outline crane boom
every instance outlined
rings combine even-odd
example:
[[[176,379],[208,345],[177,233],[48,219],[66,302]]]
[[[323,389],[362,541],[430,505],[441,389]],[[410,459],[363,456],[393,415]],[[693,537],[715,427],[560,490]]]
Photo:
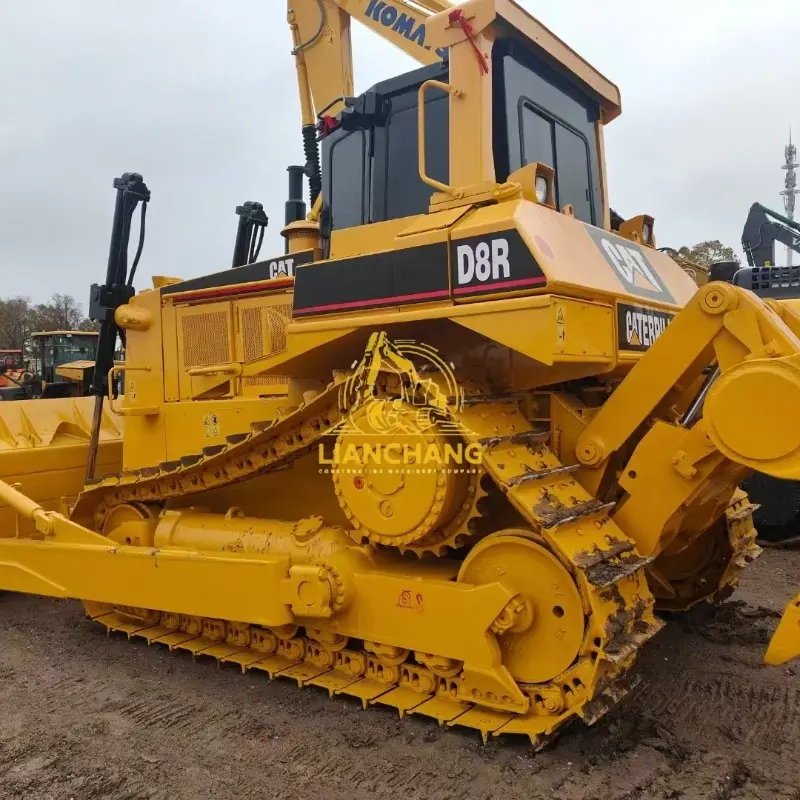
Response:
[[[444,52],[435,50],[426,41],[425,22],[431,14],[448,9],[450,4],[441,0],[426,0],[413,4],[404,0],[289,0],[288,20],[292,30],[301,102],[303,126],[315,124],[318,114],[327,113],[334,114],[341,110],[342,98],[354,95],[352,54],[350,35],[350,21],[354,18],[423,64],[432,64],[442,59]]]
[[[451,7],[449,2],[442,2],[438,0],[425,0],[425,2],[410,3],[403,0],[333,0],[340,8],[372,30],[390,41],[412,57],[426,64],[433,63],[443,57],[443,53],[435,51],[426,41],[425,20],[433,13],[444,11]]]

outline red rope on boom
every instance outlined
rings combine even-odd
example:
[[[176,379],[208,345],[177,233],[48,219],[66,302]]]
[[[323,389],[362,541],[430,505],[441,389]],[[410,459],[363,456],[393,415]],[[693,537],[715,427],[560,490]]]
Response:
[[[449,21],[451,25],[460,24],[477,57],[482,74],[489,74],[489,69],[486,57],[479,48],[475,40],[475,34],[468,20],[464,17],[461,9],[454,9],[449,15]]]

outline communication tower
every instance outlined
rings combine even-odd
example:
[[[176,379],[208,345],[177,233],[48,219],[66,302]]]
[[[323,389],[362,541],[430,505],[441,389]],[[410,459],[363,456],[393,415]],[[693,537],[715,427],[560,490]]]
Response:
[[[796,201],[796,196],[800,193],[800,189],[797,188],[797,177],[795,171],[799,166],[796,160],[797,156],[797,149],[792,140],[790,128],[789,137],[789,142],[785,147],[785,162],[781,168],[787,171],[784,183],[785,187],[781,194],[784,198],[784,207],[787,217],[793,220],[795,211]],[[791,249],[787,247],[787,266],[792,267],[793,253]]]

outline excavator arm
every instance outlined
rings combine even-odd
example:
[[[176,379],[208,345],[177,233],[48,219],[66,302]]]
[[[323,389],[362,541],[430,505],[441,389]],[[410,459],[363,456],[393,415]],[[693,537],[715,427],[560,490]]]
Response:
[[[423,64],[434,64],[445,55],[427,44],[425,22],[430,15],[450,7],[446,0],[419,0],[413,4],[404,0],[288,0],[288,22],[291,28],[301,110],[302,135],[306,161],[305,170],[309,183],[312,215],[316,213],[316,203],[321,191],[321,176],[317,141],[319,130],[325,133],[331,120],[346,107],[348,99],[354,96],[353,65],[350,32],[351,18],[355,18]]]
[[[782,244],[800,255],[800,224],[758,203],[754,203],[751,207],[742,233],[742,246],[750,267],[763,267],[772,265],[774,258],[774,243]]]
[[[343,108],[344,99],[354,94],[353,69],[350,30],[351,19],[354,18],[423,64],[432,64],[442,59],[445,53],[433,49],[426,41],[425,22],[430,15],[448,9],[450,4],[441,0],[428,0],[412,3],[401,0],[289,0],[288,19],[292,32],[301,103],[303,125],[315,125],[319,115],[334,115]]]

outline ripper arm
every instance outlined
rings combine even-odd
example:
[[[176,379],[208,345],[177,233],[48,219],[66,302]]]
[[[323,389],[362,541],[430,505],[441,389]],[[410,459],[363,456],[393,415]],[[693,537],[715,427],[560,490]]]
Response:
[[[678,315],[611,396],[578,439],[577,459],[588,468],[599,466],[626,443],[643,423],[654,416],[681,427],[692,444],[684,459],[676,458],[675,468],[688,473],[701,458],[698,453],[715,450],[734,462],[779,478],[800,479],[800,424],[793,413],[763,413],[768,409],[794,409],[800,401],[800,340],[769,306],[750,293],[732,285],[714,282],[704,286]],[[702,413],[682,414],[696,396],[696,386],[706,372]]]
[[[641,554],[656,556],[669,547],[688,546],[691,532],[702,531],[723,513],[738,483],[752,470],[787,479],[800,479],[800,421],[793,411],[800,403],[800,340],[775,312],[778,308],[735,286],[716,282],[703,286],[640,360],[578,436],[574,454],[581,466],[582,481],[597,486],[617,485],[621,492],[614,519],[636,541]]]
[[[622,492],[613,519],[636,543],[640,553],[656,559],[649,567],[649,579],[660,586],[658,555],[691,551],[697,531],[706,530],[728,511],[735,487],[753,469],[783,479],[800,480],[800,421],[796,412],[800,401],[800,315],[792,303],[765,301],[733,285],[714,282],[702,287],[637,364],[578,437],[574,455],[582,465],[583,481],[599,485],[603,472],[618,472],[605,483],[616,481]],[[800,595],[790,602],[765,654],[765,662],[776,666],[800,655]]]

